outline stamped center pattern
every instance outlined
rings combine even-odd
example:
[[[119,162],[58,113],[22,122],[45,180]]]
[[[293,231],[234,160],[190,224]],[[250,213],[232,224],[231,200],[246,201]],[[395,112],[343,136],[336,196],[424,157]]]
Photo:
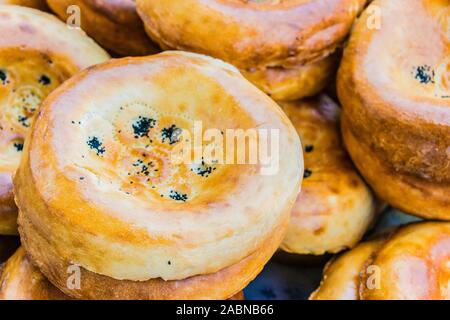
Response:
[[[23,148],[23,142],[28,130],[32,123],[33,117],[42,102],[48,94],[52,91],[64,80],[69,77],[69,73],[49,56],[38,52],[10,49],[5,49],[0,51],[0,166],[5,170],[14,170],[20,159],[20,155]]]
[[[125,193],[131,195],[156,198],[162,201],[168,201],[176,203],[186,203],[200,194],[208,181],[216,172],[220,171],[221,165],[217,164],[207,164],[203,159],[199,163],[189,162],[173,162],[173,156],[181,152],[184,145],[192,145],[194,121],[184,114],[172,114],[160,112],[148,104],[141,102],[135,102],[121,106],[115,115],[111,126],[113,133],[106,133],[94,130],[87,135],[85,143],[90,156],[95,158],[96,167],[101,166],[105,173],[113,166],[113,175],[120,180],[120,190]],[[190,135],[185,135],[188,130]]]

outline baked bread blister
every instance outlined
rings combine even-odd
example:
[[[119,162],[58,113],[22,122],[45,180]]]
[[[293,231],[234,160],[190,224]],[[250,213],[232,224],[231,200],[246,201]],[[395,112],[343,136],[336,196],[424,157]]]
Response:
[[[82,32],[71,29],[51,15],[37,10],[18,6],[0,5],[0,28],[2,32],[0,39],[0,105],[2,109],[0,119],[0,234],[17,234],[17,209],[14,201],[12,181],[11,177],[18,165],[22,152],[24,140],[32,123],[33,116],[46,96],[74,73],[94,64],[105,61],[109,58],[108,54]]]

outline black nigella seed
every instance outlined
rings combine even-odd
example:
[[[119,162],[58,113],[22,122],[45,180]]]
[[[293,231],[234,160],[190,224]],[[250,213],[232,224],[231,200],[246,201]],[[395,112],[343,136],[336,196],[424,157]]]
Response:
[[[88,141],[87,139],[87,144],[91,149],[96,150],[98,156],[105,153],[105,147],[103,147],[102,143],[98,138],[94,136],[95,137],[89,137]]]
[[[179,141],[179,138],[182,132],[182,129],[178,128],[174,125],[174,124],[167,128],[163,128],[161,132],[162,142],[165,142],[166,139],[169,140],[169,144],[171,144],[171,145]]]
[[[17,120],[19,120],[17,121],[23,125],[21,126],[27,127],[31,126],[30,125],[28,121],[29,119],[28,117],[19,115]]]
[[[190,170],[196,173],[196,174],[206,178],[207,177],[214,171],[217,169],[214,167],[205,165],[204,161],[201,162],[203,163],[199,166],[193,169]]]
[[[0,81],[3,83],[1,84],[5,84],[7,79],[7,76],[5,71],[4,70],[0,70]]]
[[[168,265],[171,265],[171,261],[168,261]]]
[[[148,134],[150,130],[150,129],[154,127],[156,123],[156,120],[150,118],[139,116],[137,120],[132,124],[132,128],[135,136],[135,138],[147,136],[148,138]]]
[[[43,85],[48,85],[52,82],[51,81],[49,77],[45,75],[41,75],[40,80],[39,78],[39,83],[41,83]]]
[[[23,150],[23,143],[14,143],[14,147],[16,148],[17,152],[19,152]]]
[[[434,81],[435,74],[433,69],[429,66],[425,65],[424,66],[420,66],[416,68],[415,75],[415,79],[419,81],[420,83],[424,84],[433,83]]]
[[[188,199],[188,198],[187,194],[183,194],[173,190],[171,190],[169,196],[172,199],[178,201],[186,202]]]
[[[310,177],[312,175],[312,171],[308,169],[305,169],[304,172],[304,176],[302,177],[306,178]]]
[[[305,148],[305,152],[309,153],[313,151],[314,150],[314,146],[312,145],[306,145]]]

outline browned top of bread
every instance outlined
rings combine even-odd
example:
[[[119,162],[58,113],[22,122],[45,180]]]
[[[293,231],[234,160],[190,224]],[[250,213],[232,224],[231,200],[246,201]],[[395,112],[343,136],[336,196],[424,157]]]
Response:
[[[164,0],[137,0],[138,11],[144,22],[147,30],[154,40],[164,47],[207,54],[227,61],[242,69],[273,67],[285,67],[304,64],[328,56],[344,40],[350,29],[354,19],[365,4],[366,0],[280,0],[253,1],[239,0]]]
[[[145,33],[143,24],[136,12],[136,6],[135,1],[131,0],[46,0],[49,6],[61,19],[66,20],[74,12],[67,12],[67,8],[76,6],[80,9],[81,21],[80,27],[90,36],[108,50],[116,54],[130,56],[153,54],[159,51],[159,47],[154,43],[150,39]]]
[[[213,273],[238,262],[258,249],[288,215],[299,188],[302,165],[298,135],[278,105],[243,78],[235,68],[219,60],[201,55],[177,51],[146,57],[117,59],[86,70],[68,80],[47,98],[35,120],[29,142],[25,144],[22,165],[16,176],[15,191],[18,205],[24,215],[41,228],[48,230],[43,233],[64,259],[77,262],[88,270],[114,278],[141,281],[156,278],[178,280],[197,275]],[[187,140],[192,145],[198,121],[205,130],[210,129],[222,138],[221,130],[226,134],[230,128],[276,131],[279,136],[279,166],[273,174],[261,174],[262,162],[248,163],[228,162],[221,158],[177,163],[175,155]],[[42,211],[34,211],[34,196],[46,203]],[[26,183],[31,184],[37,194],[26,194]],[[237,143],[231,149],[236,156],[239,147]],[[267,142],[263,137],[256,143],[260,146]],[[92,91],[94,85],[103,89]],[[202,140],[203,148],[209,140]]]

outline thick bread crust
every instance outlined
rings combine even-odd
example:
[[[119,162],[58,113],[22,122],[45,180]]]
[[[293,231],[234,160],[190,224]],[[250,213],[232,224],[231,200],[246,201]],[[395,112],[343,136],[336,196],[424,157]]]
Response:
[[[328,84],[330,79],[334,76],[337,69],[337,63],[339,54],[335,53],[310,63],[300,66],[296,66],[291,68],[269,67],[262,69],[241,70],[244,76],[274,99],[282,101],[290,101],[312,96],[318,94]]]
[[[3,271],[0,275],[0,300],[65,300],[70,298],[64,294],[51,284],[31,262],[23,248],[19,248],[13,256],[5,263]]]
[[[16,5],[28,7],[41,10],[43,11],[47,11],[48,7],[46,3],[46,0],[0,0],[0,4],[3,4]]]
[[[351,250],[334,259],[325,267],[322,280],[318,289],[311,295],[310,299],[317,300],[321,299],[330,300],[340,299],[351,300],[450,300],[449,286],[450,280],[449,266],[450,262],[450,222],[419,222],[403,226],[374,240],[363,243]]]
[[[339,71],[337,86],[339,98],[343,106],[342,127],[345,142],[352,158],[363,176],[381,198],[390,204],[412,214],[422,217],[450,220],[450,121],[450,83],[448,79],[450,72],[450,42],[448,36],[449,0],[402,0],[396,1],[376,0],[369,6],[354,28]],[[381,28],[372,27],[373,15],[378,9],[381,13]]]
[[[1,133],[0,138],[0,234],[17,234],[17,208],[14,203],[13,196],[13,189],[11,176],[17,167],[22,153],[23,141],[32,121],[33,115],[44,98],[63,81],[79,70],[108,59],[109,55],[82,32],[71,30],[52,15],[33,9],[18,6],[0,5],[0,27],[2,34],[0,41],[0,104],[2,110],[0,120]]]
[[[324,269],[322,279],[319,288],[311,294],[309,300],[360,300],[359,289],[360,291],[360,275],[368,259],[377,252],[385,240],[383,239],[378,239],[359,244],[358,246],[351,250],[342,254],[328,262]]]
[[[148,34],[164,48],[190,51],[206,54],[227,61],[236,66],[252,81],[259,87],[278,100],[292,100],[316,93],[326,86],[329,76],[336,65],[336,59],[329,58],[343,42],[350,30],[354,20],[365,5],[366,0],[300,0],[266,1],[261,2],[234,0],[187,0],[182,2],[175,0],[136,0],[139,15],[143,20]]]
[[[366,261],[366,266],[372,266],[378,269],[379,281],[374,282],[377,286],[367,285],[372,283],[367,280],[375,274],[361,270],[360,295],[362,300],[450,300],[450,273],[449,269],[450,259],[450,222],[422,222],[405,226],[399,230],[373,255]]]
[[[117,54],[125,56],[139,56],[157,53],[160,49],[156,44],[152,42],[145,32],[143,24],[136,12],[136,6],[134,1],[130,0],[60,0],[47,0],[49,7],[63,20],[68,19],[67,7],[75,5],[80,8],[81,20],[81,28],[101,45],[108,50]]]
[[[47,276],[53,280],[52,264],[60,265],[59,272],[65,276],[65,263],[79,264],[91,274],[120,285],[126,280],[143,285],[130,293],[125,290],[122,295],[133,294],[144,299],[159,295],[144,285],[148,279],[183,280],[194,276],[218,274],[236,264],[235,287],[228,288],[225,296],[212,292],[212,296],[222,299],[235,294],[256,275],[276,249],[284,234],[288,217],[298,193],[303,168],[299,138],[289,120],[275,103],[241,76],[235,68],[218,60],[195,54],[179,52],[167,52],[151,57],[118,59],[86,70],[68,80],[46,100],[25,144],[21,165],[15,176],[16,201],[22,213],[19,223],[25,246]],[[170,127],[189,134],[193,120],[202,122],[205,129],[215,129],[219,133],[230,128],[268,130],[276,132],[279,146],[279,163],[274,173],[261,174],[263,164],[211,163],[212,168],[207,175],[193,163],[174,163],[170,154],[184,139],[168,139],[164,134]],[[92,84],[102,84],[103,90],[92,94]],[[186,292],[164,293],[164,295],[191,296]],[[51,255],[57,258],[38,257],[39,255]],[[259,139],[260,146],[268,141]],[[147,163],[145,171],[139,166]],[[265,243],[272,238],[270,247]],[[38,246],[39,241],[47,243]]]
[[[334,253],[355,246],[361,239],[373,222],[379,207],[371,191],[356,171],[343,146],[339,129],[340,109],[331,99],[323,95],[318,98],[289,103],[282,103],[281,106],[293,123],[302,141],[307,175],[303,179],[302,190],[292,211],[291,220],[287,235],[280,248],[290,253],[319,255],[327,253]]]
[[[211,274],[195,276],[183,280],[167,281],[160,279],[153,279],[145,281],[138,281],[118,280],[91,272],[80,266],[80,273],[81,285],[79,289],[69,289],[67,284],[70,280],[68,271],[74,264],[69,261],[61,259],[46,240],[19,212],[20,230],[23,244],[32,260],[53,284],[66,294],[77,299],[112,300],[112,299],[127,300],[223,300],[227,299],[240,300],[241,292],[261,271],[278,247],[284,236],[288,221],[288,215],[280,226],[276,228],[270,238],[266,239],[256,251],[236,264]]]
[[[6,263],[0,266],[0,300],[63,300],[74,299],[63,293],[49,282],[35,265],[30,260],[24,249],[21,246],[15,253]],[[231,300],[244,300],[244,293],[241,291],[229,299]]]

